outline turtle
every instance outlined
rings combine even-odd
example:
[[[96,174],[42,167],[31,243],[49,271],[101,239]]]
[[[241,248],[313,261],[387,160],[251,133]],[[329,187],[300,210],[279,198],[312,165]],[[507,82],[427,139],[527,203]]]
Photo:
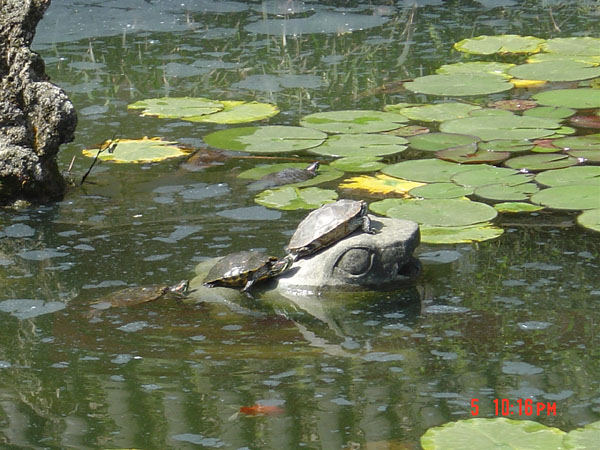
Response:
[[[172,286],[164,285],[157,285],[141,286],[125,288],[107,295],[92,303],[92,307],[96,309],[107,309],[111,307],[124,307],[137,305],[154,301],[166,295],[174,295],[178,297],[185,297],[189,286],[189,280],[182,280],[177,284]]]
[[[359,228],[368,233],[374,234],[370,220],[367,214],[367,203],[363,201],[358,201],[347,199],[342,199],[332,203],[326,204],[311,212],[298,226],[286,248],[287,252],[295,258],[307,256],[316,252],[321,249],[330,245],[343,238]]]
[[[295,259],[291,254],[281,259],[256,251],[241,251],[224,256],[212,267],[204,280],[204,286],[209,287],[242,287],[241,292],[247,292],[258,281],[275,276],[290,268]]]
[[[304,169],[296,168],[286,168],[276,172],[265,175],[259,180],[249,185],[249,190],[259,190],[293,183],[297,183],[305,181],[315,177],[320,164],[317,160],[305,168]]]

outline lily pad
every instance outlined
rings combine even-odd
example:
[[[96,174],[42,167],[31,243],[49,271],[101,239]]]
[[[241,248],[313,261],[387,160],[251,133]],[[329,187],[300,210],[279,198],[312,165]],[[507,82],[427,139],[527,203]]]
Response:
[[[557,449],[562,448],[563,439],[566,433],[556,428],[547,427],[537,422],[526,420],[515,420],[504,418],[487,419],[483,418],[476,418],[447,423],[441,426],[430,428],[421,438],[421,445],[424,450],[447,449],[465,449],[469,448],[486,449],[512,448],[517,449]]]
[[[424,151],[437,151],[449,148],[460,147],[474,143],[480,140],[478,137],[461,134],[449,133],[429,133],[411,137],[408,139],[409,145],[411,148]]]
[[[311,114],[306,116],[300,120],[300,124],[305,127],[311,128],[330,133],[374,133],[384,131],[392,130],[399,127],[403,123],[408,122],[407,118],[399,114],[387,112],[364,110],[346,110],[344,111],[335,111]]]
[[[338,194],[334,191],[313,187],[303,189],[287,186],[276,189],[268,190],[262,192],[255,197],[255,202],[266,207],[284,210],[311,209],[316,209],[324,204],[333,202],[338,198]]]
[[[224,124],[232,124],[252,122],[265,119],[273,116],[279,113],[279,109],[274,104],[255,102],[231,101],[223,101],[224,109],[213,114],[199,116],[183,117],[184,120],[196,122],[206,122]]]
[[[329,136],[320,146],[309,149],[309,153],[336,157],[357,156],[380,156],[397,154],[403,151],[407,148],[406,143],[408,142],[404,137],[378,134],[341,134]]]
[[[569,117],[575,114],[576,112],[575,110],[570,108],[557,106],[539,106],[525,111],[524,110],[523,115],[528,116],[544,118],[547,118],[555,120],[561,120],[565,118]]]
[[[491,166],[479,165],[469,165],[465,166],[436,159],[423,159],[419,160],[414,160],[404,161],[396,164],[390,165],[382,169],[382,173],[392,176],[408,180],[428,183],[433,182],[448,182],[455,175],[462,172],[477,170]]]
[[[590,209],[585,211],[577,217],[577,223],[584,227],[595,231],[600,232],[600,208],[596,209]]]
[[[260,127],[241,127],[221,130],[208,134],[204,138],[205,143],[211,146],[229,150],[260,154],[295,152],[320,145],[325,139],[327,135],[320,131],[302,127],[284,126],[264,126]]]
[[[440,130],[444,132],[451,133],[467,134],[477,136],[486,141],[498,139],[534,139],[551,135],[560,127],[559,123],[550,119],[515,115],[511,114],[506,116],[495,116],[473,117],[459,119],[443,122],[440,126]]]
[[[578,115],[570,118],[569,123],[575,127],[582,128],[600,129],[600,116],[596,115]]]
[[[581,185],[576,185],[560,186],[544,189],[533,195],[530,200],[531,202],[543,205],[550,208],[569,210],[577,210],[596,209],[600,208],[600,185],[583,184]]]
[[[590,109],[600,107],[600,89],[588,88],[580,88],[578,89],[559,89],[542,92],[535,95],[533,97],[539,104],[550,106],[564,107],[576,109]]]
[[[531,36],[509,35],[488,36],[484,35],[476,37],[462,40],[454,44],[454,48],[459,51],[471,54],[486,55],[497,53],[533,53],[538,52],[545,40]]]
[[[437,69],[436,73],[440,74],[461,73],[485,73],[510,78],[506,72],[516,64],[496,62],[476,61],[474,62],[462,62],[450,64],[446,64]]]
[[[447,149],[436,152],[436,157],[448,161],[456,162],[460,164],[499,163],[509,158],[511,154],[508,152],[495,151],[479,150],[476,145],[472,144],[472,145]]]
[[[330,165],[335,168],[347,172],[371,172],[378,171],[387,165],[384,163],[380,162],[381,158],[370,156],[352,156],[350,157],[346,157],[332,162]]]
[[[575,61],[563,60],[561,61],[548,61],[519,65],[509,70],[508,73],[518,78],[525,79],[541,80],[557,82],[562,81],[573,81],[594,78],[600,75],[600,67],[595,67],[591,64]]]
[[[535,154],[522,156],[513,158],[505,162],[505,166],[510,168],[519,170],[538,171],[544,170],[557,169],[572,166],[578,164],[577,158],[566,155],[550,153],[552,154]]]
[[[461,226],[490,221],[496,217],[497,211],[492,207],[486,204],[472,201],[467,199],[386,199],[382,201],[371,203],[370,208],[373,212],[395,218],[411,220],[421,224],[437,226]]]
[[[265,176],[285,169],[292,168],[305,169],[308,164],[306,163],[277,163],[279,164],[264,165],[253,168],[240,173],[237,177],[244,179],[259,180]],[[343,172],[333,168],[329,165],[325,165],[321,164],[317,172],[316,176],[308,180],[302,182],[286,185],[293,187],[305,187],[312,186],[336,179],[343,176]]]
[[[456,74],[445,74],[429,75],[417,78],[413,81],[404,83],[404,87],[413,92],[432,95],[445,96],[464,96],[485,95],[509,90],[513,88],[513,84],[502,77],[496,75],[484,74],[454,73]]]
[[[473,189],[457,185],[453,183],[431,183],[416,187],[409,191],[410,195],[417,198],[432,199],[441,199],[460,198],[469,195],[473,193]]]
[[[576,158],[580,159],[584,161],[600,163],[600,150],[568,150],[568,154]]]
[[[448,244],[465,243],[480,242],[497,238],[504,233],[503,229],[486,222],[485,223],[468,226],[454,227],[441,227],[425,225],[420,226],[421,242],[431,244]]]
[[[490,184],[500,184],[508,186],[516,186],[533,180],[533,174],[518,173],[518,171],[506,168],[490,166],[486,166],[475,170],[456,174],[451,177],[452,181],[457,184],[468,187],[478,187]]]
[[[127,109],[142,109],[141,115],[156,116],[160,118],[186,118],[214,113],[224,109],[224,103],[200,97],[163,97],[161,98],[152,98],[138,101],[128,105]]]
[[[521,201],[526,200],[533,194],[539,191],[539,187],[533,183],[524,183],[518,185],[490,184],[476,188],[474,192],[477,196],[488,200],[497,201]]]
[[[600,38],[584,37],[568,37],[566,38],[555,38],[546,40],[542,47],[544,51],[551,53],[556,53],[564,55],[589,55],[596,56],[600,55]]]
[[[440,122],[453,119],[467,117],[470,112],[475,109],[480,109],[480,107],[463,103],[440,103],[436,104],[426,105],[421,106],[404,108],[400,110],[400,113],[412,120],[426,122]]]
[[[543,185],[552,187],[557,186],[566,186],[576,184],[585,184],[600,185],[600,166],[577,166],[543,172],[540,173],[535,176],[535,181]]]
[[[519,139],[515,140],[505,139],[495,140],[483,142],[478,142],[478,148],[482,150],[493,152],[521,152],[530,150],[534,147],[533,143],[527,140],[523,140]]]
[[[530,203],[522,202],[504,202],[493,205],[498,212],[503,213],[510,213],[533,212],[538,211],[544,209],[544,207],[539,205],[534,205]]]
[[[157,137],[153,138],[144,138],[136,140],[126,139],[122,139],[111,141],[117,145],[112,148],[112,152],[107,151],[103,152],[99,155],[99,159],[119,163],[141,163],[161,161],[162,160],[187,155],[191,151],[177,146],[175,141],[164,141]],[[98,149],[86,149],[82,151],[83,155],[90,157],[94,157],[98,154]]]
[[[408,196],[408,191],[416,187],[425,185],[422,183],[405,180],[381,174],[378,174],[374,176],[366,176],[366,175],[350,178],[339,185],[340,188],[344,189],[363,190],[373,194],[399,194],[404,196]]]
[[[595,134],[583,135],[582,136],[566,137],[556,139],[551,143],[556,147],[561,148],[565,150],[595,150],[600,151],[600,132]]]
[[[537,106],[537,102],[531,100],[515,99],[511,99],[507,100],[500,100],[492,102],[487,105],[492,108],[511,111],[526,111],[534,108]]]

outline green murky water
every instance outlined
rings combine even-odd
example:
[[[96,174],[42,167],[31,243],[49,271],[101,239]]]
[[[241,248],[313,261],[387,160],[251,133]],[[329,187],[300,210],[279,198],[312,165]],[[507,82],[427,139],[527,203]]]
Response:
[[[430,427],[471,416],[471,399],[479,399],[479,417],[496,417],[493,399],[527,399],[556,405],[556,415],[522,416],[566,431],[600,419],[599,236],[576,227],[572,214],[546,214],[501,219],[506,232],[500,239],[478,245],[420,246],[425,274],[414,289],[361,296],[345,294],[329,299],[314,298],[302,304],[245,304],[246,310],[217,304],[179,305],[167,299],[129,309],[113,309],[90,319],[86,303],[126,285],[169,284],[191,276],[198,261],[251,247],[279,254],[304,212],[279,212],[258,206],[237,174],[263,161],[250,158],[231,158],[207,169],[193,172],[180,167],[182,160],[133,166],[104,164],[96,167],[83,187],[72,189],[61,203],[0,214],[0,324],[0,438],[3,448],[418,448],[418,438]],[[388,82],[430,73],[442,64],[459,59],[450,46],[459,39],[482,34],[530,34],[541,37],[597,35],[598,2],[416,2],[274,2],[198,1],[116,2],[55,0],[38,30],[35,47],[43,56],[53,81],[64,87],[80,112],[76,141],[64,147],[59,158],[65,168],[76,155],[73,172],[81,176],[91,164],[80,151],[114,137],[160,136],[201,148],[203,135],[223,127],[146,117],[126,111],[127,104],[150,96],[187,96],[276,102],[282,112],[269,123],[294,125],[303,114],[336,109],[380,109],[387,104],[421,99],[406,92],[383,94],[377,88]],[[236,414],[241,406],[277,406],[282,412],[257,417]]]

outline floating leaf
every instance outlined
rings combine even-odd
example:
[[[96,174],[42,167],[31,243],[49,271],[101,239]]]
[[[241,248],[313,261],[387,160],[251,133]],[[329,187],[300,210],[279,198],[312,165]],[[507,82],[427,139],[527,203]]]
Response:
[[[584,184],[580,185],[576,185],[560,186],[544,189],[533,195],[529,201],[555,209],[574,210],[596,209],[600,207],[600,185]]]
[[[420,227],[421,242],[431,244],[448,244],[465,243],[480,242],[497,238],[503,234],[503,229],[486,222],[486,223],[474,225],[457,227],[440,227],[425,225]]]
[[[577,166],[543,172],[540,173],[535,176],[535,181],[543,185],[552,187],[557,186],[564,186],[576,184],[585,184],[600,185],[600,166]]]
[[[347,172],[371,172],[378,171],[387,165],[380,162],[381,158],[370,156],[353,156],[351,157],[346,157],[332,162],[330,165],[335,168]]]
[[[378,174],[375,176],[360,176],[351,178],[340,184],[339,187],[343,189],[355,189],[364,190],[374,194],[392,194],[390,193],[405,195],[414,187],[423,186],[423,183],[415,182],[387,176],[382,174]]]
[[[475,109],[480,109],[479,106],[470,105],[462,103],[439,103],[437,104],[425,105],[421,106],[404,108],[400,110],[400,113],[412,120],[427,122],[440,122],[453,119],[467,117],[469,112]]]
[[[464,186],[471,187],[475,187],[484,186],[490,184],[500,184],[508,186],[514,186],[532,181],[534,175],[521,173],[515,170],[504,168],[489,166],[485,166],[476,170],[456,174],[451,178],[454,183]]]
[[[160,118],[188,118],[194,116],[200,116],[217,112],[223,110],[224,106],[223,103],[204,98],[196,97],[164,97],[162,98],[152,98],[138,101],[127,106],[128,109],[142,109],[141,115],[147,115],[156,116]]]
[[[578,159],[567,155],[555,154],[533,154],[513,158],[505,162],[505,166],[514,169],[520,170],[525,169],[529,171],[539,171],[544,170],[557,169],[572,166],[578,164]]]
[[[538,52],[545,40],[531,36],[507,35],[489,36],[483,35],[476,37],[462,40],[454,44],[454,48],[459,51],[471,54],[486,55],[497,53],[533,53]]]
[[[506,73],[508,69],[515,66],[515,64],[508,63],[494,62],[477,61],[475,62],[462,62],[450,64],[446,64],[437,69],[436,73],[440,74],[469,73],[483,73],[506,77],[506,78],[510,78]]]
[[[365,110],[348,110],[344,111],[335,111],[311,114],[304,117],[300,120],[300,124],[305,127],[311,128],[330,133],[373,133],[390,130],[397,128],[403,123],[408,122],[407,118],[399,114],[386,112]]]
[[[551,135],[560,127],[559,123],[550,119],[515,115],[511,114],[507,116],[473,117],[459,119],[443,122],[440,126],[440,130],[444,132],[466,134],[477,136],[486,141],[498,139],[534,139]]]
[[[267,207],[285,210],[310,209],[316,209],[324,204],[334,202],[338,196],[335,191],[312,187],[300,189],[288,186],[264,191],[255,197],[255,202]]]
[[[429,128],[421,126],[415,125],[408,125],[406,126],[402,126],[396,129],[384,132],[385,135],[390,135],[402,137],[406,137],[413,136],[421,134],[425,134],[429,132]]]
[[[390,165],[382,169],[382,172],[388,175],[412,181],[427,182],[448,182],[455,175],[462,172],[477,170],[491,166],[481,165],[470,165],[464,166],[436,159],[422,159],[420,160],[414,160],[404,161],[396,164]]]
[[[404,138],[396,136],[377,134],[341,134],[329,136],[320,146],[309,149],[309,153],[336,157],[353,156],[380,156],[397,154],[405,150],[408,141]]]
[[[550,61],[519,65],[509,70],[508,73],[518,78],[551,81],[573,81],[594,78],[600,75],[600,67],[594,67],[593,65],[576,61],[563,60],[561,61]]]
[[[492,207],[486,204],[464,199],[386,199],[381,201],[370,204],[370,208],[373,212],[395,218],[411,220],[421,224],[437,226],[462,226],[489,221],[496,217],[497,211]]]
[[[230,128],[214,132],[207,135],[204,138],[205,143],[211,146],[236,151],[241,151],[258,154],[265,153],[278,153],[293,152],[302,150],[320,145],[326,139],[326,134],[317,130],[302,127],[284,126],[263,126],[261,127],[246,127]]]
[[[424,151],[437,151],[449,148],[460,147],[468,145],[479,141],[479,137],[461,134],[447,133],[427,133],[429,134],[417,135],[408,139],[411,148]]]
[[[453,183],[433,183],[415,187],[409,191],[410,195],[417,198],[434,199],[441,199],[460,198],[469,195],[473,193],[473,189],[457,185]]]
[[[574,157],[590,162],[600,162],[600,150],[568,150],[568,154]]]
[[[531,100],[515,99],[509,100],[501,100],[493,102],[488,105],[489,107],[499,109],[511,111],[524,111],[535,108],[537,106],[537,102]]]
[[[488,200],[499,201],[519,201],[526,200],[533,194],[539,191],[538,185],[531,183],[517,184],[519,185],[490,184],[476,188],[474,192],[477,196]]]
[[[232,124],[252,122],[265,119],[273,116],[279,113],[279,109],[275,105],[266,103],[254,102],[232,101],[223,101],[224,109],[211,115],[185,117],[182,119],[195,122],[206,122],[224,124]]]
[[[555,120],[560,120],[571,116],[577,112],[573,109],[564,107],[548,106],[540,106],[524,111],[522,115],[534,117],[547,118]]]
[[[502,448],[523,449],[556,449],[563,448],[562,444],[565,433],[559,429],[547,427],[537,422],[526,420],[515,420],[504,418],[487,419],[483,418],[476,418],[447,423],[441,426],[429,428],[421,438],[421,445],[424,450],[447,449],[498,449]]]
[[[568,37],[566,38],[555,38],[546,40],[542,47],[545,52],[554,53],[565,55],[591,55],[595,56],[600,55],[600,38],[584,37]]]
[[[530,203],[520,202],[504,202],[493,205],[498,212],[505,213],[510,213],[533,212],[538,211],[543,209],[543,207],[539,205],[534,205]]]
[[[116,146],[113,147],[112,153],[108,152],[104,152],[100,154],[99,159],[120,163],[140,163],[160,161],[165,159],[182,156],[189,154],[189,150],[178,147],[174,141],[163,141],[160,137],[149,138],[145,137],[139,140],[123,139],[116,140]],[[95,157],[98,151],[94,149],[87,149],[82,151],[83,155],[90,157]]]
[[[463,164],[494,163],[499,163],[509,158],[510,154],[509,152],[495,151],[479,150],[476,145],[472,144],[472,145],[447,149],[436,152],[436,157],[445,160]]]
[[[580,88],[578,89],[559,89],[542,92],[535,95],[532,97],[539,103],[543,105],[562,107],[577,109],[590,109],[600,107],[600,89],[588,88]]]
[[[503,139],[499,140],[495,140],[489,141],[484,142],[482,141],[478,143],[478,149],[494,152],[521,152],[530,150],[534,147],[533,143],[527,140],[515,139],[511,140],[509,139]]]
[[[574,116],[569,119],[569,123],[575,127],[584,128],[591,128],[596,129],[600,128],[600,116],[596,115],[588,115],[586,116],[580,115]]]
[[[264,165],[253,168],[240,173],[237,177],[244,179],[259,180],[263,177],[282,170],[291,168],[298,169],[306,169],[308,164],[304,163],[280,163],[278,164]],[[315,185],[336,179],[343,175],[342,171],[332,168],[331,166],[322,164],[319,168],[316,176],[305,181],[287,185],[287,186],[298,187],[306,187]]]
[[[474,110],[469,113],[469,117],[511,117],[516,116],[512,112],[506,109],[492,108],[482,108],[480,109]]]
[[[560,151],[561,150],[553,147],[547,147],[535,146],[529,150],[531,150],[531,152],[538,153],[555,153]]]
[[[600,133],[595,134],[585,135],[581,136],[567,137],[556,139],[552,141],[552,145],[556,147],[561,148],[565,150],[600,150]]]
[[[416,78],[411,82],[404,83],[405,88],[413,92],[432,95],[447,96],[464,96],[483,95],[506,91],[512,89],[513,85],[505,79],[496,75],[486,74],[467,74],[458,73],[456,74],[445,74],[429,75]]]
[[[596,209],[590,209],[585,211],[577,217],[577,223],[582,226],[589,229],[600,232],[600,208]]]
[[[530,88],[539,87],[547,83],[543,80],[526,80],[514,78],[510,80],[512,84],[513,84],[515,88],[526,89]]]

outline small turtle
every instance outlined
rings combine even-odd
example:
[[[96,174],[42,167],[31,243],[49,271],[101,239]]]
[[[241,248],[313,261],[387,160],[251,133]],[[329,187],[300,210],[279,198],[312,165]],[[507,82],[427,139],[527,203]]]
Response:
[[[214,287],[218,286],[227,287],[242,287],[241,292],[247,292],[254,283],[261,280],[278,275],[289,268],[295,259],[291,254],[281,259],[255,251],[242,251],[227,255],[218,261],[210,270],[204,281],[204,285],[208,287]]]
[[[166,295],[174,295],[178,297],[184,297],[187,292],[189,285],[188,280],[183,280],[174,286],[160,285],[142,286],[125,288],[105,296],[98,300],[92,303],[92,307],[99,310],[103,309],[107,309],[111,307],[126,307],[154,301]]]
[[[272,173],[266,175],[256,182],[252,183],[248,186],[250,190],[260,190],[283,185],[302,182],[310,179],[316,176],[317,171],[320,165],[319,161],[315,161],[305,168],[304,169],[296,168],[288,168]]]
[[[318,209],[313,211],[299,224],[286,249],[294,258],[306,256],[332,244],[348,235],[360,227],[365,232],[373,234],[370,220],[367,214],[367,203],[363,201],[358,201],[343,199],[336,202],[324,205]]]

